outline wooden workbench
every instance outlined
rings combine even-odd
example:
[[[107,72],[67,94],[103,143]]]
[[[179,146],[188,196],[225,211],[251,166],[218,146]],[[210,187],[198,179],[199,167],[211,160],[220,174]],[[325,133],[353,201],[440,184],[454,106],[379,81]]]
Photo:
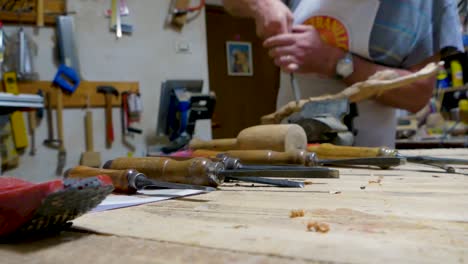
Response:
[[[290,189],[267,187],[253,187],[249,184],[224,186],[222,190],[202,195],[144,205],[130,208],[84,215],[73,222],[75,227],[86,230],[65,232],[58,236],[33,242],[5,245],[0,245],[0,258],[3,263],[235,263],[283,263],[293,261],[297,263],[318,262],[389,263],[458,263],[468,262],[468,176],[443,173],[439,170],[424,166],[406,165],[393,170],[341,169],[341,179],[317,179],[303,189]],[[426,151],[420,153],[450,157],[468,157],[468,149]],[[328,233],[308,232],[306,226],[310,220],[328,224],[330,228]],[[305,217],[289,218],[292,209],[305,209]],[[417,154],[414,150],[404,154]]]

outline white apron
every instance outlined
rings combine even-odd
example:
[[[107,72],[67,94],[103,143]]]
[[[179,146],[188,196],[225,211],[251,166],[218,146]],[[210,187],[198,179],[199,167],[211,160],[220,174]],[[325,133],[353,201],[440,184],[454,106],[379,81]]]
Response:
[[[304,24],[313,25],[319,32],[322,38],[328,43],[347,50],[362,57],[370,59],[369,50],[370,35],[380,3],[378,0],[302,0],[294,11],[295,24]],[[354,119],[354,125],[358,132],[355,138],[355,145],[364,146],[383,146],[394,147],[395,139],[396,120],[395,109],[383,105],[372,100],[367,100],[358,104],[358,110],[359,116]],[[331,79],[324,79],[312,74],[296,74],[296,78],[301,91],[302,98],[306,98],[325,94],[336,93],[347,87],[342,81]],[[294,99],[288,74],[281,73],[280,86],[277,103],[277,108],[281,107]]]

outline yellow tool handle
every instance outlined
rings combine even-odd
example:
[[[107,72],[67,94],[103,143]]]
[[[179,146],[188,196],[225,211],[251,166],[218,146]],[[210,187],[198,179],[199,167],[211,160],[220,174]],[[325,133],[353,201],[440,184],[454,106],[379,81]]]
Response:
[[[36,24],[38,26],[44,26],[44,0],[37,0],[36,5],[37,3],[36,13],[37,11]]]
[[[313,166],[316,164],[315,154],[313,153],[301,150],[295,150],[287,152],[282,152],[267,150],[238,150],[222,151],[198,150],[193,151],[193,156],[198,157],[206,157],[212,159],[216,158],[220,154],[224,154],[230,157],[239,159],[242,164],[281,164],[288,165],[292,164],[296,165]]]
[[[200,149],[212,150],[221,151],[237,149],[237,139],[235,138],[229,138],[227,139],[218,139],[207,141],[205,141],[197,139],[192,139],[189,144],[190,149],[195,149],[193,150]]]
[[[94,168],[85,166],[76,166],[66,172],[66,177],[73,178],[81,178],[81,179],[85,178],[94,177],[100,175],[106,175],[110,177],[114,186],[114,191],[118,192],[130,194],[136,192],[136,189],[129,187],[128,176],[130,170],[115,170]]]
[[[124,170],[127,169],[133,169],[145,174],[148,178],[162,181],[186,184],[209,186],[216,187],[223,182],[224,178],[217,173],[225,167],[220,163],[211,161],[211,160],[203,158],[194,158],[189,160],[179,161],[168,158],[160,157],[121,157],[106,163],[104,167],[110,169]]]
[[[372,157],[385,156],[394,156],[397,154],[396,150],[392,150],[388,148],[384,147],[365,147],[343,146],[339,146],[327,143],[322,144],[308,146],[307,149],[310,152],[315,152],[319,159],[333,159],[356,158]]]

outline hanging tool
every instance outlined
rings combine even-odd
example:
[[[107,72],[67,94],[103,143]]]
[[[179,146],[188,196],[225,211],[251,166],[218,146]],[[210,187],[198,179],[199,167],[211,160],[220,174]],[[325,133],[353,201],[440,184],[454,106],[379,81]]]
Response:
[[[58,159],[56,173],[57,176],[61,176],[66,162],[66,151],[64,142],[63,127],[63,105],[62,90],[59,86],[56,90],[57,96],[56,108],[57,130],[58,138],[59,142],[58,155]]]
[[[52,83],[52,87],[56,90],[57,97],[56,108],[57,130],[59,145],[58,160],[57,164],[56,175],[61,176],[66,162],[66,153],[63,130],[63,91],[64,91],[70,94],[76,90],[79,85],[80,81],[78,74],[76,73],[74,69],[63,64],[60,65]]]
[[[48,138],[44,140],[43,144],[47,147],[55,149],[59,149],[60,142],[59,140],[54,138],[53,118],[52,107],[51,91],[47,91],[46,94],[45,98],[45,102],[47,106],[46,113],[46,118],[48,134]]]
[[[19,162],[19,158],[14,142],[10,122],[10,115],[0,115],[0,133],[1,159],[2,171],[18,167]]]
[[[190,140],[189,149],[203,149],[223,151],[226,150],[241,150],[264,149],[276,151],[288,151],[297,149],[302,150],[307,147],[307,139],[303,128],[295,124],[277,124],[273,125],[261,125],[249,127],[243,130],[238,134],[237,138],[219,139],[208,141],[204,141],[197,139]]]
[[[80,180],[75,179],[55,180],[36,184],[20,179],[8,177],[0,177],[0,202],[1,206],[0,215],[0,238],[18,239],[26,236],[49,231],[58,231],[70,226],[70,221],[89,211],[99,204],[106,196],[112,192],[113,188],[111,179],[107,176],[102,175],[96,177]]]
[[[192,1],[188,0],[173,0],[171,4],[170,17],[170,24],[180,31],[187,22],[187,15],[190,13],[194,12],[198,12],[204,8],[205,4],[205,0],[200,0],[199,4],[196,6],[189,6]]]
[[[183,161],[177,161],[169,158],[153,157],[134,157],[130,158],[122,157],[107,162],[103,167],[110,169],[126,169],[133,168],[145,174],[150,178],[173,182],[210,186],[216,186],[222,183],[225,177],[257,177],[280,178],[339,178],[339,173],[337,170],[321,167],[307,167],[301,168],[289,167],[288,170],[280,169],[267,169],[255,170],[233,169],[226,169],[225,165],[221,162],[214,162],[208,159],[202,158],[195,158]]]
[[[67,76],[76,75],[75,79],[80,79],[81,74],[80,69],[80,65],[78,51],[75,36],[75,32],[74,17],[69,15],[65,16],[57,16],[56,21],[57,43],[59,55],[59,60],[61,64],[65,65],[73,70],[73,74],[68,73]]]
[[[126,24],[122,23],[122,16],[130,15],[129,14],[129,10],[125,0],[112,0],[111,6],[111,10],[107,10],[106,15],[111,17],[111,21],[110,26],[111,31],[115,31],[116,33],[117,38],[121,38],[123,33],[127,34],[131,34],[133,31],[133,26],[129,24]]]
[[[120,20],[120,4],[118,0],[112,0],[112,26],[116,25],[115,34],[118,37],[116,38],[121,38],[122,36],[122,24]]]
[[[72,178],[86,178],[98,175],[108,175],[112,180],[115,190],[115,191],[130,194],[136,193],[139,190],[151,187],[175,189],[189,189],[200,190],[208,192],[216,190],[215,188],[196,185],[182,184],[161,181],[152,179],[148,179],[145,175],[133,169],[119,170],[101,169],[84,166],[78,166],[69,170],[65,173],[65,177]]]
[[[11,122],[13,136],[16,148],[20,149],[27,148],[28,144],[27,132],[25,122],[21,111],[16,111],[12,113],[10,118]],[[4,72],[3,76],[5,91],[12,94],[17,95],[19,94],[17,83],[16,72]]]
[[[36,26],[42,27],[43,25],[44,27],[44,0],[37,0],[36,3]]]
[[[114,96],[118,97],[119,93],[114,87],[110,86],[101,86],[97,87],[97,93],[103,93],[105,97],[106,111],[105,109],[106,127],[106,146],[107,148],[111,148],[114,140],[113,119],[112,114],[112,96]]]
[[[28,153],[32,156],[34,156],[36,153],[36,142],[35,138],[36,120],[36,111],[32,110],[28,112],[28,117],[29,129],[31,140],[30,152]]]
[[[17,65],[17,69],[16,69],[18,80],[25,80],[29,81],[38,79],[38,73],[34,72],[33,61],[31,46],[30,42],[34,41],[28,37],[24,31],[22,25],[18,31],[18,44]]]
[[[93,121],[92,112],[90,108],[90,104],[89,95],[87,95],[87,108],[85,116],[85,126],[86,148],[86,152],[82,153],[80,161],[80,165],[84,165],[86,166],[99,168],[101,165],[101,157],[99,152],[94,152],[93,131]]]

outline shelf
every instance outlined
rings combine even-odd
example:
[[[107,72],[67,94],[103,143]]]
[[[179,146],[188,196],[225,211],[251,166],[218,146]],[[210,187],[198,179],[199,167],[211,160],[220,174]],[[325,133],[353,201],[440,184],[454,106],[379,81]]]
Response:
[[[126,91],[139,92],[139,82],[123,82],[89,81],[81,81],[79,86],[72,95],[63,93],[63,102],[64,108],[82,108],[86,107],[87,97],[89,94],[90,103],[90,107],[105,107],[105,99],[103,94],[97,92],[96,90],[98,86],[112,86],[121,93]],[[51,98],[52,102],[52,106],[55,106],[56,99],[55,92],[57,88],[51,88],[51,81],[35,81],[31,82],[18,82],[19,93],[28,94],[37,94],[40,88],[45,95],[45,92],[52,91]],[[112,107],[120,107],[121,103],[120,96],[112,98]]]

